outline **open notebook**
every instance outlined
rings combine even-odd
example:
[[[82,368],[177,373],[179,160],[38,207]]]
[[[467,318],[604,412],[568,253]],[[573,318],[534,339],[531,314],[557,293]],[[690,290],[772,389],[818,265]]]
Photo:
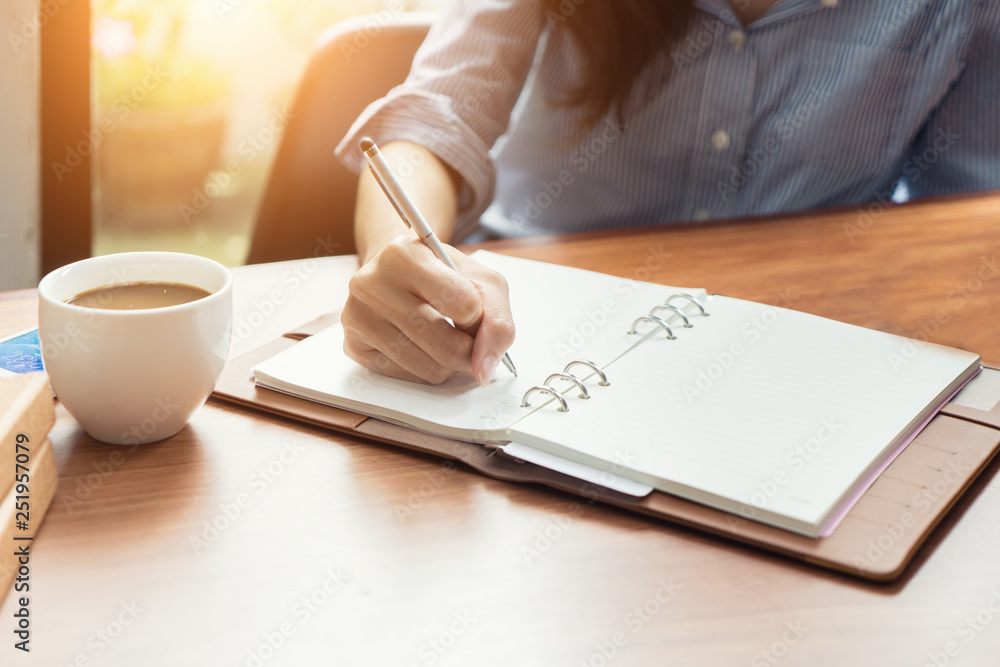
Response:
[[[313,336],[253,367],[259,385],[452,438],[478,443],[512,443],[609,472],[703,504],[809,536],[827,534],[857,496],[939,407],[981,367],[978,355],[866,329],[782,308],[636,281],[483,252],[475,257],[507,276],[519,335],[510,352],[520,372],[516,379],[500,366],[490,385],[482,389],[468,376],[457,376],[435,387],[391,379],[362,369],[344,356],[339,325]],[[566,371],[587,388],[588,399],[573,380],[549,375]],[[609,379],[608,387],[590,366],[570,362],[590,361]],[[635,321],[651,312],[659,319]],[[546,385],[553,393],[530,389]]]

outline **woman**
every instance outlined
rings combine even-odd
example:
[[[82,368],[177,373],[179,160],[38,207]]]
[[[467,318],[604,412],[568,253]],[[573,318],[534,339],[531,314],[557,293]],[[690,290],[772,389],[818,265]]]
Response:
[[[875,3],[846,0],[487,0],[450,2],[430,32],[405,84],[367,109],[338,148],[339,156],[360,171],[364,163],[357,146],[361,136],[372,135],[441,239],[558,233],[769,213],[826,206],[889,201],[901,186],[914,196],[1000,187],[1000,6],[989,0],[903,0]],[[513,339],[514,329],[503,278],[451,248],[461,276],[448,269],[402,227],[399,219],[372,178],[363,172],[359,185],[355,232],[361,263],[343,313],[346,353],[366,368],[397,377],[438,383],[457,372],[470,372],[484,385]]]

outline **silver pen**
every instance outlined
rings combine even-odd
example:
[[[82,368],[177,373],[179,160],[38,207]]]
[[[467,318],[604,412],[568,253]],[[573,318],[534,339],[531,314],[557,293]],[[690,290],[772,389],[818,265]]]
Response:
[[[363,137],[360,142],[360,147],[368,162],[369,168],[377,182],[404,223],[415,232],[421,241],[446,265],[457,272],[457,268],[434,233],[432,229],[396,178],[388,163],[382,155],[374,141],[368,137]],[[505,367],[516,377],[517,372],[509,354],[505,353],[501,360]]]

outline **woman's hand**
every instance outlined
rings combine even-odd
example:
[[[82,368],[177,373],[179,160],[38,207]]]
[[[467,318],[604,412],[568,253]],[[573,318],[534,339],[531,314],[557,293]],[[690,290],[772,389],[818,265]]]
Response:
[[[349,296],[341,316],[345,332],[345,353],[362,366],[383,374],[407,380],[441,383],[458,372],[471,373],[482,386],[488,383],[497,364],[514,339],[506,280],[500,275],[449,246],[445,246],[458,270],[458,274],[443,263],[410,232],[405,232],[399,216],[367,169],[361,173],[355,217],[355,238],[362,265],[350,283]],[[426,148],[408,141],[391,141],[379,150],[442,242],[451,238],[456,216],[460,177]]]
[[[341,316],[345,332],[345,353],[362,366],[379,373],[407,380],[441,383],[458,372],[472,373],[481,386],[488,383],[499,361],[514,340],[514,327],[510,309],[507,284],[502,275],[468,257],[451,246],[445,247],[458,269],[458,274],[438,259],[414,236],[401,236],[394,239],[360,268],[351,281],[348,299]]]

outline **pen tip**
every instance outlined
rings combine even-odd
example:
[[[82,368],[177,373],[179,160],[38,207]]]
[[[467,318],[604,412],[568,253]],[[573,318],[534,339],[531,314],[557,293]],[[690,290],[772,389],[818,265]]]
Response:
[[[360,141],[360,148],[362,152],[366,153],[375,147],[374,141],[370,137],[364,136]]]
[[[517,371],[511,359],[510,358],[509,354],[504,354],[502,361],[505,367],[516,377],[518,376]]]

